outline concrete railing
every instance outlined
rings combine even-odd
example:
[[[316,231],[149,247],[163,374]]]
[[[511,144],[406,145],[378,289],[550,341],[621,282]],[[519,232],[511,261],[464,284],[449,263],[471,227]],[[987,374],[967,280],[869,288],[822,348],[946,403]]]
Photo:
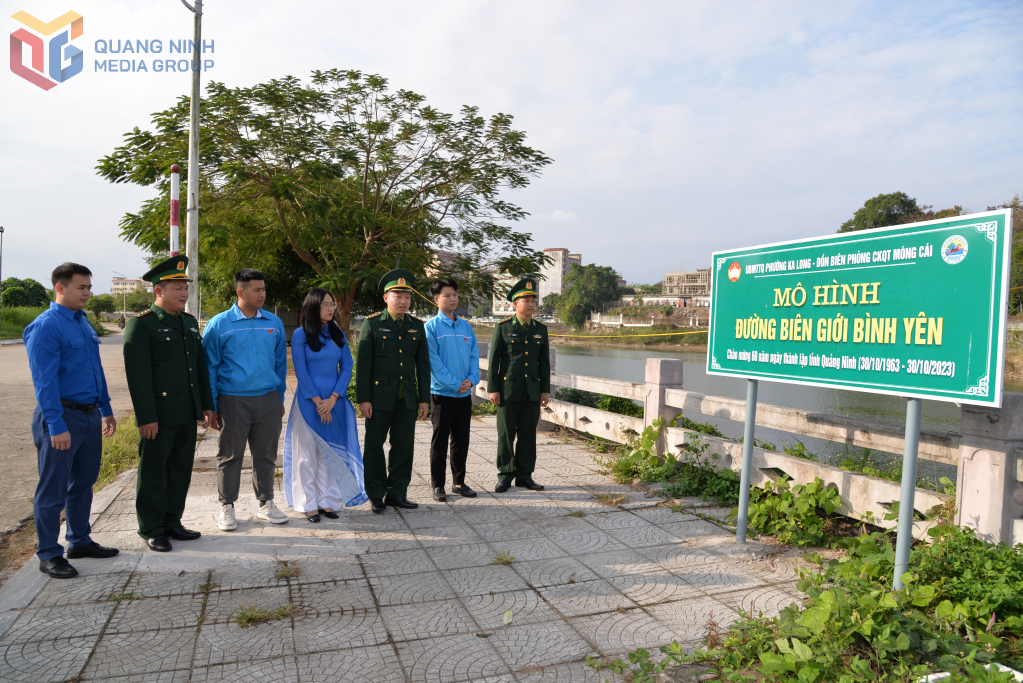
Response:
[[[1023,394],[1006,393],[1002,410],[963,406],[963,435],[925,430],[921,431],[919,457],[958,466],[957,493],[958,523],[975,527],[982,538],[1014,544],[1023,539]],[[551,387],[571,388],[629,399],[643,404],[644,418],[635,418],[553,399],[541,413],[541,428],[565,427],[624,444],[659,417],[669,420],[681,412],[703,414],[741,422],[745,420],[745,401],[684,390],[681,359],[647,359],[644,383],[638,383],[557,372],[555,350],[551,348]],[[900,483],[837,468],[833,466],[754,447],[751,480],[754,485],[786,475],[796,484],[811,483],[816,477],[839,490],[843,501],[839,512],[857,519],[870,519],[882,526],[895,526],[881,519],[900,498]],[[756,419],[757,426],[854,446],[901,454],[904,448],[904,426],[894,425],[758,403]],[[742,443],[669,426],[658,444],[658,452],[680,453],[690,444],[699,443],[706,462],[717,468],[740,469]],[[917,487],[914,507],[921,514],[948,501],[950,497]],[[932,523],[918,520],[913,533],[921,538]],[[487,368],[487,344],[480,344],[483,377]],[[476,389],[477,401],[487,397],[483,382]]]

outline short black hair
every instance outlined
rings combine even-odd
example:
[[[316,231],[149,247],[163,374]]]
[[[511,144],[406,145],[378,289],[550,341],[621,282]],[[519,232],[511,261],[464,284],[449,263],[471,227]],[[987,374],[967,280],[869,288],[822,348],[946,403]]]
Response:
[[[452,287],[457,293],[458,289],[456,281],[450,278],[441,278],[433,281],[430,287],[430,294],[435,297],[441,293],[444,287]]]
[[[264,275],[258,270],[251,268],[244,268],[235,273],[234,280],[235,289],[238,289],[240,285],[245,284],[253,280],[265,281]]]
[[[51,284],[55,286],[58,283],[67,286],[75,275],[81,275],[91,277],[92,273],[86,266],[71,262],[66,262],[53,269],[51,276]]]

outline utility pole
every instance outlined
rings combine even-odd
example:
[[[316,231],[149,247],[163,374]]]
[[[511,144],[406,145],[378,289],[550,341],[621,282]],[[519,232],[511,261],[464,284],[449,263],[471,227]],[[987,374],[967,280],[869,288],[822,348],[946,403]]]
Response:
[[[192,87],[190,103],[190,125],[188,146],[187,205],[186,242],[185,249],[188,257],[187,274],[194,286],[189,289],[186,311],[198,317],[198,263],[199,259],[198,234],[199,225],[198,218],[199,160],[198,162],[199,136],[200,78],[202,65],[201,54],[202,49],[201,38],[202,0],[195,0],[194,7],[185,0],[180,0],[194,14],[194,41],[192,67]]]
[[[0,226],[0,283],[2,283],[2,243],[4,230],[4,226]],[[2,306],[0,306],[0,320],[2,320]]]

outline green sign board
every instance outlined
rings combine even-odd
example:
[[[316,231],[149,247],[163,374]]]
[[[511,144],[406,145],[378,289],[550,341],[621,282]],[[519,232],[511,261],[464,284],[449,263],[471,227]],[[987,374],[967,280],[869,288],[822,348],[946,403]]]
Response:
[[[711,313],[707,373],[1000,407],[1002,394],[1011,238],[1011,209],[880,229],[869,230],[713,253]]]

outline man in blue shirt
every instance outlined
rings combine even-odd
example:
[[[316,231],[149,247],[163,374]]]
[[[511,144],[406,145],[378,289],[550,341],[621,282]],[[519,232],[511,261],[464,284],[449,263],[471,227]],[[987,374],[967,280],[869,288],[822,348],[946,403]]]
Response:
[[[261,308],[266,298],[265,278],[258,270],[248,268],[238,271],[234,278],[238,301],[228,310],[213,317],[203,331],[203,346],[214,405],[220,427],[217,479],[221,512],[218,522],[218,529],[228,532],[237,528],[234,504],[239,494],[241,472],[245,447],[248,442],[252,460],[252,484],[259,506],[257,517],[275,524],[285,523],[290,518],[274,504],[274,475],[284,412],[287,371],[287,345],[283,323],[277,316]]]
[[[468,497],[475,497],[476,493],[464,481],[469,442],[472,401],[471,397],[472,387],[480,382],[479,354],[475,333],[469,323],[455,314],[458,304],[457,282],[446,278],[433,281],[430,290],[440,313],[428,321],[425,326],[430,356],[433,434],[431,444],[431,485],[434,499],[441,502],[446,501],[445,484],[449,437],[450,441],[450,459],[453,483],[452,492]]]
[[[82,310],[91,296],[91,271],[83,265],[67,262],[56,268],[51,275],[56,301],[30,324],[23,333],[37,400],[32,422],[33,437],[38,453],[39,481],[33,501],[38,542],[37,551],[41,571],[53,578],[73,578],[78,572],[63,556],[64,550],[58,542],[61,510],[65,510],[67,558],[106,558],[119,554],[117,549],[103,547],[92,541],[90,519],[92,491],[100,470],[103,436],[112,436],[116,428],[98,349],[99,339]]]

